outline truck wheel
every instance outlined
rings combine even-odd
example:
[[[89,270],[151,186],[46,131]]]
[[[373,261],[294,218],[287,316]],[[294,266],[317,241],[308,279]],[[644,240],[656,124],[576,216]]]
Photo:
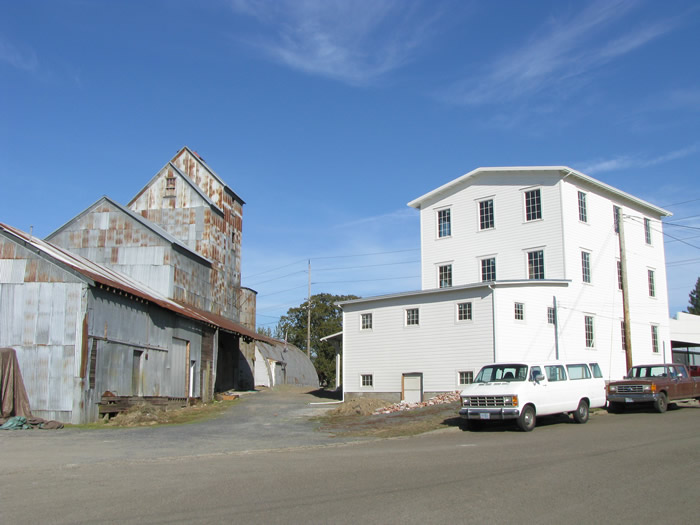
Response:
[[[654,402],[654,407],[657,412],[662,413],[666,412],[668,407],[667,398],[665,393],[660,392]]]
[[[573,417],[575,422],[579,424],[583,424],[587,422],[589,418],[589,406],[587,400],[581,399],[576,410],[573,413]]]
[[[523,409],[517,421],[518,427],[523,431],[527,432],[531,431],[535,428],[536,422],[536,417],[534,407],[531,405],[526,405]]]
[[[618,402],[609,402],[607,409],[608,413],[620,413],[624,411],[626,406],[622,403]]]

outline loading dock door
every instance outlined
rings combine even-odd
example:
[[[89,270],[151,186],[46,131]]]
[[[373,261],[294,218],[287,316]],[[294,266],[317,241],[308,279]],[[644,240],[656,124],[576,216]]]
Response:
[[[403,374],[403,400],[409,403],[417,403],[422,402],[423,392],[422,378],[422,373],[409,373],[407,374]]]

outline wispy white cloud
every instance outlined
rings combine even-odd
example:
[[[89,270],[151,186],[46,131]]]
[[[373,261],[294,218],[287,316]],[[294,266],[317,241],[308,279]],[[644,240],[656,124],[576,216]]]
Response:
[[[413,221],[418,222],[419,216],[416,210],[407,208],[397,210],[376,216],[362,218],[336,225],[335,228],[341,229],[346,228],[353,228],[360,225],[370,224],[375,225],[379,223],[385,224],[389,222],[393,223],[400,222]]]
[[[24,71],[33,72],[37,70],[39,64],[37,57],[33,50],[22,50],[11,43],[0,37],[0,62],[3,62],[13,67]]]
[[[411,61],[419,48],[429,37],[434,21],[440,16],[434,7],[432,16],[426,16],[417,5],[398,0],[373,1],[315,0],[278,0],[274,2],[261,2],[254,0],[231,0],[234,12],[255,18],[268,29],[266,36],[258,36],[248,41],[273,60],[297,70],[332,78],[352,84],[365,84]]]
[[[617,30],[613,39],[606,32],[612,25],[620,21],[636,6],[637,2],[626,0],[600,0],[590,4],[570,19],[552,19],[534,32],[535,36],[517,50],[509,50],[484,70],[480,72],[471,71],[468,79],[454,84],[440,94],[442,98],[454,103],[469,105],[512,101],[547,89],[558,88],[575,78],[579,79],[585,74],[637,49],[670,31],[679,23],[679,19],[669,19],[655,22],[644,27],[625,27],[623,35]]]
[[[599,160],[586,164],[581,167],[582,172],[592,175],[605,172],[624,170],[624,169],[645,168],[684,158],[700,152],[700,143],[696,143],[689,146],[654,157],[630,156],[620,156],[610,159]]]

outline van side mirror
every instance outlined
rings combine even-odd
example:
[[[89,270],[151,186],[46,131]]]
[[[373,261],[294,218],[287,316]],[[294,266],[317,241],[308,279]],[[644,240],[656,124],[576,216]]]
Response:
[[[543,381],[545,378],[546,377],[542,374],[537,374],[534,378],[535,381],[538,382]]]

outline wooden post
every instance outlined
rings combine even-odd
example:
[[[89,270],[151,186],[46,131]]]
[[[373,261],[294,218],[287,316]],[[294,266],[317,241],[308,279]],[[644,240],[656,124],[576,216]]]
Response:
[[[625,340],[626,366],[628,371],[633,365],[633,361],[631,341],[631,329],[629,303],[629,294],[627,264],[624,231],[624,222],[622,213],[622,209],[618,207],[616,210],[618,229],[622,282],[623,310],[623,316]]]

